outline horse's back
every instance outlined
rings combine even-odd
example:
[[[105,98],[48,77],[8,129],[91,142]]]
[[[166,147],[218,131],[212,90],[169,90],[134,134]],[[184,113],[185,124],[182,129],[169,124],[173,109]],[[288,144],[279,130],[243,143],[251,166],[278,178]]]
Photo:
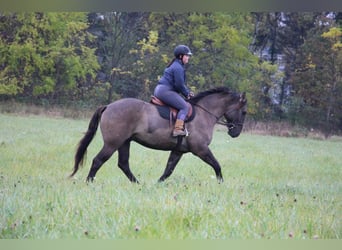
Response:
[[[119,100],[118,100],[109,104],[106,108],[102,115],[102,123],[106,121],[110,121],[117,120],[117,119],[124,120],[127,122],[132,122],[133,120],[140,119],[141,115],[142,115],[142,111],[147,103],[141,100],[133,98],[124,98]]]
[[[143,102],[145,101],[135,98],[123,98],[118,100],[117,100],[107,105],[107,108],[117,108],[137,106],[141,105],[146,102]]]

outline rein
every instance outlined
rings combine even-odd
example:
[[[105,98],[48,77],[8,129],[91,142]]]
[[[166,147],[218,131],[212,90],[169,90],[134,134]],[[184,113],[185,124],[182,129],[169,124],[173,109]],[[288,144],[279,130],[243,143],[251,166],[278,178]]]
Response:
[[[221,117],[218,117],[214,114],[207,110],[207,109],[196,103],[197,104],[192,104],[195,106],[199,107],[200,108],[212,116],[214,116],[216,119],[216,121],[217,123],[220,118]]]
[[[217,116],[202,106],[198,104],[192,104],[200,108],[204,111],[211,115],[212,116],[216,118],[216,124],[223,125],[227,127],[228,129],[229,130],[230,130],[236,127],[236,126],[240,126],[244,125],[241,123],[237,123],[231,122],[220,120],[221,118]]]

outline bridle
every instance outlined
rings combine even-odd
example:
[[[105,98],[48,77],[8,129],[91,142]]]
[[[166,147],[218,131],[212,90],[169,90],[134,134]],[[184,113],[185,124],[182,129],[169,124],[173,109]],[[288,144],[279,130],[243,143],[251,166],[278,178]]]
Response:
[[[217,124],[223,125],[227,127],[228,128],[228,132],[229,131],[237,127],[237,126],[241,126],[242,128],[243,124],[244,123],[239,122],[236,122],[232,121],[234,122],[220,121],[221,120],[217,121]]]
[[[219,117],[214,114],[202,106],[196,103],[197,104],[192,104],[200,108],[204,111],[211,115],[212,116],[216,118],[216,124],[223,125],[227,127],[229,131],[233,129],[238,126],[243,126],[243,123],[239,122],[233,122],[235,121],[230,122],[223,120]],[[229,113],[233,111],[232,109]]]

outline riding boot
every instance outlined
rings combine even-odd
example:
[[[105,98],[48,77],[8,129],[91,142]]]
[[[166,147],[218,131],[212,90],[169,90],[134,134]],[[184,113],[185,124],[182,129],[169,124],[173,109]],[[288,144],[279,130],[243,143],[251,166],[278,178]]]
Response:
[[[182,136],[186,136],[187,134],[185,130],[184,129],[184,121],[179,119],[177,119],[175,123],[175,127],[173,131],[173,137]]]

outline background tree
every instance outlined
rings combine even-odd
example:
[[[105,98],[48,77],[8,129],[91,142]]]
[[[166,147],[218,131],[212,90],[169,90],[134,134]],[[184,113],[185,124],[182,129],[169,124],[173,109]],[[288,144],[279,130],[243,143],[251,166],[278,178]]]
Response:
[[[341,109],[342,105],[342,42],[342,32],[340,27],[332,27],[328,31],[323,33],[322,36],[323,38],[328,39],[331,46],[330,50],[331,52],[327,59],[328,63],[328,67],[327,72],[328,75],[327,80],[328,81],[327,86],[326,121],[325,125],[326,129],[330,134],[335,127],[336,129],[336,125],[342,127],[342,113]]]
[[[157,31],[150,31],[148,37],[141,40],[137,42],[137,48],[130,51],[130,55],[131,54],[135,56],[135,61],[132,66],[133,66],[132,73],[132,80],[141,86],[139,89],[143,90],[137,94],[137,97],[145,100],[149,100],[158,81],[164,69],[167,62],[167,55],[163,54],[160,54],[158,42],[159,38]]]
[[[20,13],[16,14],[2,14],[0,25],[1,34],[0,45],[0,65],[1,69],[0,78],[0,94],[9,96],[14,95],[26,97],[31,96],[42,97],[52,101],[59,98],[65,101],[76,98],[84,85],[93,79],[99,66],[94,53],[94,49],[90,46],[93,38],[87,31],[86,14],[82,13]]]
[[[340,42],[341,40],[341,29],[333,26],[337,23],[331,18],[324,15],[317,17],[315,28],[310,30],[310,34],[301,47],[300,53],[298,54],[295,67],[297,71],[293,72],[291,82],[294,89],[296,98],[300,98],[301,102],[301,108],[297,110],[300,114],[301,119],[297,121],[313,128],[319,128],[323,130],[328,134],[339,128],[342,116],[341,105],[342,84],[341,79],[342,66]]]
[[[253,13],[254,19],[254,29],[253,42],[251,48],[252,51],[259,56],[260,60],[269,62],[273,65],[277,66],[278,70],[274,71],[273,79],[271,84],[266,81],[263,87],[264,93],[269,95],[270,99],[265,105],[272,109],[273,117],[284,118],[286,117],[287,104],[290,96],[291,84],[289,80],[293,71],[295,70],[294,65],[295,60],[301,45],[303,44],[307,36],[307,34],[314,26],[316,18],[319,13],[273,12],[261,12]]]
[[[106,98],[102,97],[104,101],[108,103],[118,98],[126,96],[136,96],[142,88],[140,86],[137,82],[131,81],[131,71],[133,70],[132,65],[135,60],[135,57],[131,56],[130,51],[137,46],[137,42],[144,36],[145,32],[144,27],[145,23],[144,20],[147,14],[143,13],[137,13],[133,12],[129,13],[125,12],[108,12],[93,14],[90,18],[92,21],[91,29],[92,33],[97,35],[97,53],[101,66],[100,75],[99,79],[102,83],[101,87],[105,90]]]

